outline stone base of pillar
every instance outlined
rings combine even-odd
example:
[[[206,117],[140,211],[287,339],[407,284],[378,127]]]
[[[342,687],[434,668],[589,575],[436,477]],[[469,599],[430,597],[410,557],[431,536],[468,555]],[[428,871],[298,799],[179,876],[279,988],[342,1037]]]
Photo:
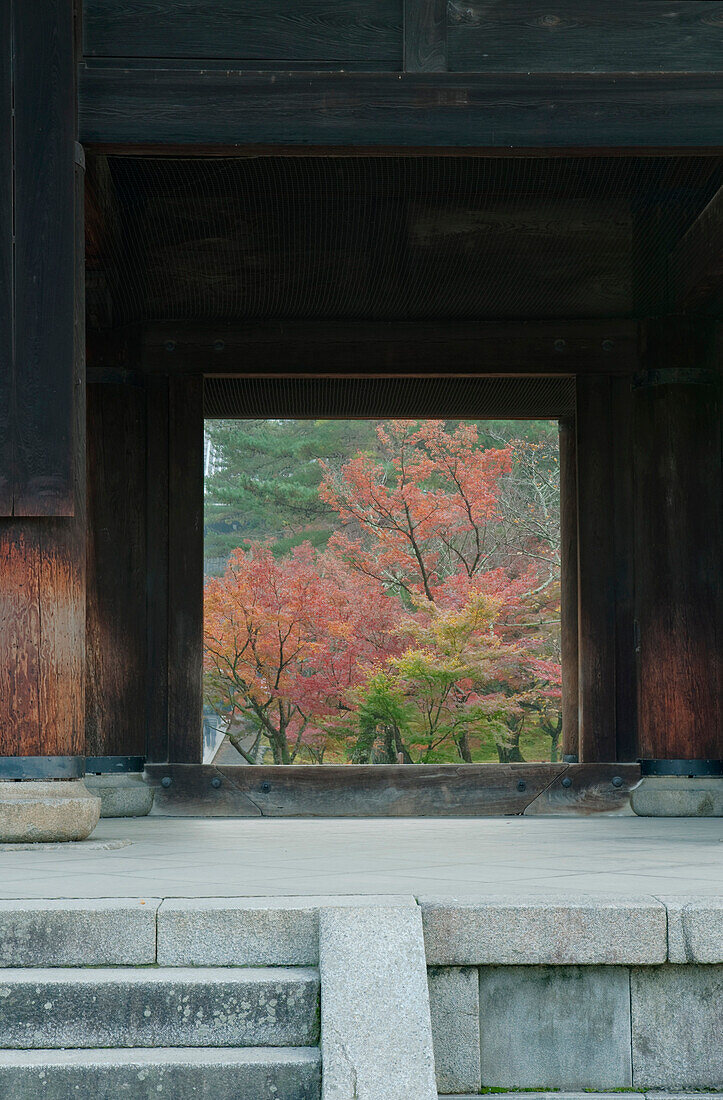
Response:
[[[96,826],[100,816],[101,800],[89,791],[82,779],[49,781],[41,780],[0,781],[0,842],[35,842],[78,841],[87,838]]]
[[[145,782],[141,773],[126,772],[119,774],[87,774],[84,780],[89,791],[101,799],[100,817],[105,818],[146,816],[152,808],[155,789]]]
[[[637,816],[662,817],[723,817],[723,776],[645,776],[631,792],[631,807]]]

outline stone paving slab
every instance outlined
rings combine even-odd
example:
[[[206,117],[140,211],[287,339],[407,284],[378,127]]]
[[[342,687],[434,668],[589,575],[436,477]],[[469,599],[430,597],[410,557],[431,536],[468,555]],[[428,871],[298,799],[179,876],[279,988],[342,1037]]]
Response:
[[[723,895],[723,850],[720,819],[619,818],[602,816],[590,818],[518,817],[471,819],[211,819],[145,818],[100,820],[93,836],[99,840],[132,839],[132,847],[117,851],[89,851],[80,844],[53,851],[0,852],[0,897],[110,897],[119,895],[177,897],[413,894],[417,896],[546,895],[552,892],[624,897],[645,894]]]
[[[303,897],[233,898],[177,898],[164,900],[158,912],[158,964],[168,966],[302,966],[317,965],[319,960],[319,910],[329,905],[346,907],[384,905],[417,905],[413,896],[317,896]]]
[[[35,1051],[0,1051],[0,1096],[20,1100],[66,1100],[70,1097],[87,1098],[129,1097],[133,1100],[198,1100],[201,1096],[220,1100],[320,1100],[321,1067],[318,1049],[281,1050],[265,1048],[247,1049],[157,1048],[153,1049]]]
[[[161,902],[160,898],[116,898],[93,899],[36,899],[0,900],[0,966],[17,967],[92,966],[121,965],[138,966],[156,962],[156,913]]]
[[[371,906],[362,908],[324,908],[320,915],[320,965],[322,989],[322,1020],[323,1100],[437,1100],[426,966],[420,912],[415,906],[385,907]]]
[[[165,968],[8,969],[0,971],[0,1048],[30,1049],[34,1048],[244,1046],[305,1047],[318,1042],[319,977],[317,969]]]
[[[428,965],[601,964],[653,964],[665,962],[667,955],[667,927],[665,906],[654,897],[581,896],[556,894],[545,897],[510,896],[487,898],[420,897]]]
[[[723,963],[723,897],[714,898],[702,897],[660,896],[660,901],[666,906],[668,917],[668,958],[670,962],[711,964]]]

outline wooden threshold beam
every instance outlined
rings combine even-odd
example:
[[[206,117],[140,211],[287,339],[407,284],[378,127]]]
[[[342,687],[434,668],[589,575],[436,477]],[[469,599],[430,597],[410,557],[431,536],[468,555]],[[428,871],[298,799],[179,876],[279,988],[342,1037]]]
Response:
[[[155,788],[155,811],[177,816],[286,817],[318,817],[483,816],[566,813],[588,815],[596,812],[619,811],[628,804],[630,791],[640,778],[640,766],[632,763],[576,765],[540,762],[507,764],[493,763],[454,765],[374,765],[272,766],[162,764],[146,765],[146,777]]]
[[[723,307],[723,189],[721,187],[674,248],[668,260],[668,282],[672,309],[678,311],[708,313]]]
[[[723,129],[723,78],[721,73],[454,73],[262,72],[204,69],[123,68],[79,67],[80,136],[83,142],[109,144],[289,145],[435,147],[487,147],[506,151],[510,147],[655,147],[667,149],[720,146]]]

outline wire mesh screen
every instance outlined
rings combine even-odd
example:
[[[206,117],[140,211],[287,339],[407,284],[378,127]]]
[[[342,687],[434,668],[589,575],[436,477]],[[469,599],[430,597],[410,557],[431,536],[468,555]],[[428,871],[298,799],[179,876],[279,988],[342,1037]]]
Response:
[[[204,381],[204,416],[211,418],[262,418],[275,417],[300,419],[353,418],[534,419],[554,419],[573,415],[575,408],[575,382],[572,378],[284,378],[266,377],[209,377]]]
[[[101,326],[170,319],[352,319],[381,320],[623,317],[664,307],[666,262],[670,249],[723,182],[721,157],[408,157],[320,156],[187,159],[96,156],[88,159],[88,269],[91,322]]]

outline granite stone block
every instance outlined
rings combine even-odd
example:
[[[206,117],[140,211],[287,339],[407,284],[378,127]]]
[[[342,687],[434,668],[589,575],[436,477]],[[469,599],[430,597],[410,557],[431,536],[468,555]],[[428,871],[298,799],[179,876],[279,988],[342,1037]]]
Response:
[[[662,967],[632,968],[631,975],[633,1081],[635,1088],[690,1089],[723,1089],[723,965],[669,965]]]
[[[0,900],[0,967],[42,967],[148,965],[156,962],[156,915],[161,898],[41,899]]]
[[[159,1049],[45,1051],[0,1051],[0,1096],[20,1100],[67,1100],[71,1097],[105,1100],[118,1097],[130,1100],[319,1100],[321,1069],[318,1050],[305,1048],[287,1050],[261,1049]]]
[[[322,989],[322,1022],[323,1100],[437,1100],[427,977],[420,911],[416,906],[365,907],[355,908],[324,908],[320,914],[320,965]]]
[[[0,972],[0,1047],[17,1049],[180,1046],[308,1046],[318,1042],[318,972],[313,969],[108,968],[64,969],[47,970],[7,969]]]
[[[163,900],[158,916],[158,963],[167,966],[227,966],[236,965],[259,966],[300,966],[317,965],[319,960],[319,909],[328,903],[335,906],[382,905],[416,905],[412,896],[351,896],[327,897],[321,895],[292,897],[176,898]]]
[[[699,963],[708,964],[723,963],[723,897],[660,896],[660,900],[666,905],[668,917],[668,961],[678,963]]]
[[[488,1087],[559,1089],[563,1090],[628,1088],[632,1084],[630,1038],[630,1006],[629,973],[626,967],[553,966],[481,967],[480,972],[480,1020],[482,1085]]]
[[[428,978],[437,1087],[441,1095],[456,1092],[479,1093],[481,1087],[479,1009],[479,971],[473,967],[435,967],[428,970]]]
[[[666,913],[664,905],[652,897],[560,895],[498,896],[491,898],[420,898],[428,965],[605,964],[663,963],[667,957]]]

